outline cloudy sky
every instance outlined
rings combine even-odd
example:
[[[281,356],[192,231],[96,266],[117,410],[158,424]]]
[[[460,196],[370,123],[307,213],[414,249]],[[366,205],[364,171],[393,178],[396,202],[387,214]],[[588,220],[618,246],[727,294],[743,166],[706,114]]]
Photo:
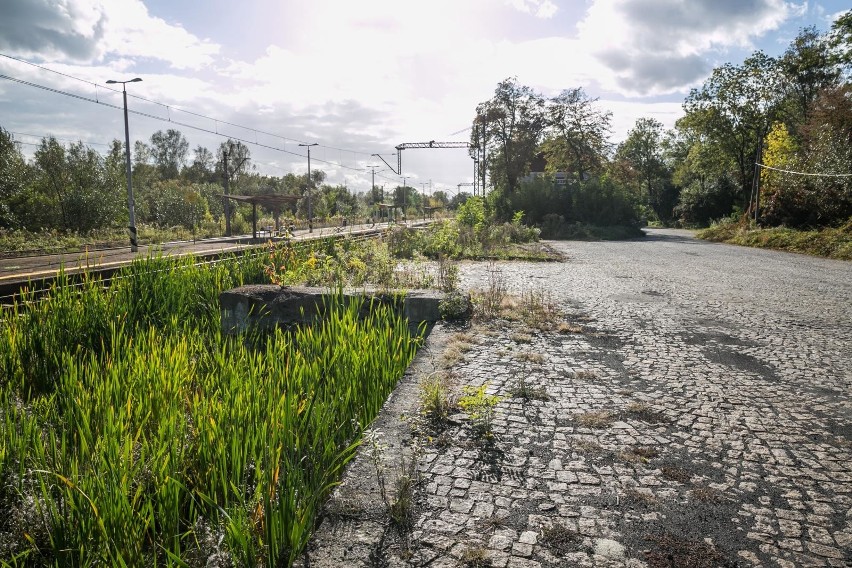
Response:
[[[366,165],[380,164],[371,153],[391,154],[395,145],[404,142],[467,140],[476,104],[490,98],[498,82],[510,76],[548,96],[580,85],[613,115],[613,141],[619,141],[639,116],[654,117],[670,127],[681,114],[681,104],[690,87],[700,85],[715,65],[740,61],[756,48],[778,56],[804,25],[827,31],[833,18],[849,8],[847,1],[831,0],[245,0],[1,0],[0,17],[0,125],[13,133],[28,154],[43,135],[52,135],[64,141],[81,140],[102,151],[113,138],[124,139],[121,93],[104,84],[106,80],[144,79],[128,86],[130,108],[149,116],[130,116],[131,143],[173,126],[181,130],[191,145],[215,149],[226,135],[249,141],[256,170],[273,175],[306,171],[305,149],[297,144],[318,142],[311,152],[312,166],[325,170],[330,180],[361,191],[370,185]],[[464,150],[405,150],[401,165],[410,185],[455,191],[459,183],[472,181],[472,162]],[[377,184],[395,185],[401,180],[388,170],[377,174]]]

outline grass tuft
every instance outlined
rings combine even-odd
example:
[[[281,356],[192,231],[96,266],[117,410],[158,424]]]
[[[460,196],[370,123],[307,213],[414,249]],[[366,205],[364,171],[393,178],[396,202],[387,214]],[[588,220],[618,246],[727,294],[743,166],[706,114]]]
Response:
[[[595,429],[601,429],[609,427],[615,420],[614,414],[608,411],[602,411],[591,411],[575,415],[574,418],[577,423],[583,427]]]

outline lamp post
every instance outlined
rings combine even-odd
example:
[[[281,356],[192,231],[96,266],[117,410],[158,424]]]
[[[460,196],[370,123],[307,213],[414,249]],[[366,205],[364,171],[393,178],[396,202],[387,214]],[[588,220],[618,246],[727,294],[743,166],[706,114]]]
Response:
[[[300,143],[298,146],[307,148],[308,172],[308,219],[309,233],[313,233],[312,216],[311,187],[312,183],[311,175],[310,158],[310,147],[318,145],[318,143],[304,144]]]
[[[107,80],[105,84],[122,84],[123,97],[125,136],[126,179],[127,183],[129,218],[129,227],[131,250],[133,252],[138,252],[137,230],[135,224],[135,207],[132,186],[131,164],[129,142],[129,131],[126,83],[140,82],[143,80],[139,77],[130,80],[124,81]]]

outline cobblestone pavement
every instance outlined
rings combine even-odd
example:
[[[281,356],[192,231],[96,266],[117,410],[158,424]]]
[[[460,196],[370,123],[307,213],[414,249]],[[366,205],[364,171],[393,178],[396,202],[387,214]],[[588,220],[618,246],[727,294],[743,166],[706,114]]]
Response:
[[[500,395],[491,426],[494,438],[475,437],[471,422],[456,415],[443,432],[429,437],[417,460],[419,473],[410,527],[382,520],[375,496],[359,503],[339,498],[334,506],[350,511],[321,526],[310,555],[313,566],[491,566],[506,567],[603,566],[852,566],[852,263],[696,241],[683,231],[652,230],[646,240],[611,243],[554,243],[569,259],[563,263],[472,263],[462,266],[462,288],[485,288],[495,275],[514,295],[552,299],[566,324],[560,331],[530,332],[508,322],[465,334],[464,356],[449,369],[458,386],[487,384],[487,393]],[[460,343],[444,329],[450,345]]]

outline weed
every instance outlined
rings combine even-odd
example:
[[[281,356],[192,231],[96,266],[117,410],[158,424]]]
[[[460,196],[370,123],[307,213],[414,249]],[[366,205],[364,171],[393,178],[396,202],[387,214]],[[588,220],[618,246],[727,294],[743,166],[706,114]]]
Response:
[[[661,412],[653,410],[651,406],[643,402],[631,402],[626,409],[627,414],[634,418],[650,424],[667,423],[671,421]]]
[[[615,420],[613,413],[601,410],[603,411],[591,411],[580,414],[574,416],[575,421],[582,427],[597,429],[602,429],[610,426]]]
[[[521,362],[527,362],[537,364],[543,364],[545,360],[544,356],[539,353],[525,352],[521,352],[516,355],[517,360]]]
[[[370,431],[364,434],[363,441],[367,455],[373,463],[381,498],[390,519],[394,526],[402,531],[406,531],[410,528],[413,521],[414,499],[414,490],[417,479],[416,461],[419,454],[419,446],[413,446],[410,458],[406,459],[403,453],[400,457],[399,470],[391,473],[394,485],[392,493],[388,491],[388,475],[385,456],[388,446],[384,443],[382,435],[374,431]]]
[[[557,326],[556,331],[562,334],[580,334],[585,332],[584,328],[580,325],[568,322],[560,322]]]
[[[659,453],[656,449],[649,446],[633,446],[620,453],[620,457],[625,461],[631,463],[647,463],[652,459],[657,457]]]
[[[510,338],[515,342],[521,344],[527,344],[532,342],[533,338],[531,335],[524,333],[513,333]]]
[[[516,374],[516,382],[515,387],[511,389],[510,394],[515,398],[519,398],[526,401],[533,400],[548,401],[550,398],[543,386],[537,387],[533,387],[528,383],[526,370],[523,370]]]
[[[806,231],[781,227],[753,229],[736,222],[719,224],[699,232],[696,236],[702,239],[746,246],[778,249],[845,260],[852,260],[852,222],[847,222],[844,226],[835,228],[824,228],[820,230]]]
[[[538,290],[529,290],[522,292],[517,310],[519,318],[523,323],[529,327],[545,331],[552,330],[555,325],[555,320],[558,316],[558,311],[557,306],[553,300],[550,292],[542,289]]]
[[[470,568],[485,568],[492,565],[490,561],[486,550],[481,546],[467,547],[461,554],[460,561],[463,566]]]
[[[583,537],[577,532],[568,528],[563,525],[555,522],[551,527],[542,527],[542,535],[539,542],[558,556],[563,556],[581,550],[583,542]]]
[[[692,477],[689,472],[679,467],[666,465],[661,467],[661,473],[664,478],[668,480],[684,483],[688,482]]]
[[[653,544],[654,548],[645,553],[649,568],[669,568],[673,566],[688,566],[692,568],[714,568],[723,564],[725,559],[715,548],[703,541],[692,541],[683,539],[668,533],[646,534],[645,539]]]
[[[589,453],[595,454],[603,452],[603,447],[595,441],[586,439],[576,439],[573,444],[573,448],[579,451]]]
[[[405,533],[412,528],[414,520],[414,492],[417,482],[417,474],[416,461],[420,451],[416,447],[412,449],[412,454],[408,460],[401,456],[401,464],[394,483],[394,497],[388,505],[389,517],[396,528]]]
[[[581,370],[573,373],[573,378],[580,380],[594,380],[598,378],[597,372],[592,370]]]
[[[493,437],[492,424],[495,406],[499,403],[501,397],[486,394],[487,383],[477,387],[466,384],[463,388],[463,396],[459,399],[458,404],[469,417],[475,433],[478,437],[485,439],[489,439]]]
[[[450,291],[439,303],[439,311],[442,319],[450,321],[463,320],[468,319],[472,312],[472,304],[469,296],[458,291]]]
[[[438,261],[438,280],[439,288],[445,292],[452,292],[457,290],[459,278],[459,271],[458,264],[443,255],[440,255]]]
[[[490,263],[488,269],[487,288],[476,295],[475,312],[479,319],[490,320],[499,317],[503,302],[507,294],[506,289],[505,276],[496,264]]]
[[[697,486],[690,491],[691,499],[700,502],[710,504],[716,504],[722,502],[722,495],[718,490],[705,486]]]
[[[420,398],[422,407],[422,411],[433,425],[440,425],[445,421],[451,409],[455,407],[450,395],[449,380],[447,375],[440,373],[432,373],[422,380],[420,384]]]
[[[169,557],[177,565],[202,555],[197,546],[222,546],[239,565],[290,565],[306,545],[322,505],[357,446],[364,425],[373,420],[417,349],[404,320],[380,305],[360,315],[363,305],[334,302],[323,321],[311,326],[257,336],[225,337],[220,330],[218,294],[224,289],[261,279],[262,265],[247,256],[208,267],[195,266],[195,259],[142,258],[120,273],[109,290],[92,278],[78,290],[59,283],[40,302],[13,307],[0,330],[0,469],[3,473],[0,510],[14,510],[13,499],[32,504],[45,534],[30,531],[9,550],[60,565],[155,565]]]

